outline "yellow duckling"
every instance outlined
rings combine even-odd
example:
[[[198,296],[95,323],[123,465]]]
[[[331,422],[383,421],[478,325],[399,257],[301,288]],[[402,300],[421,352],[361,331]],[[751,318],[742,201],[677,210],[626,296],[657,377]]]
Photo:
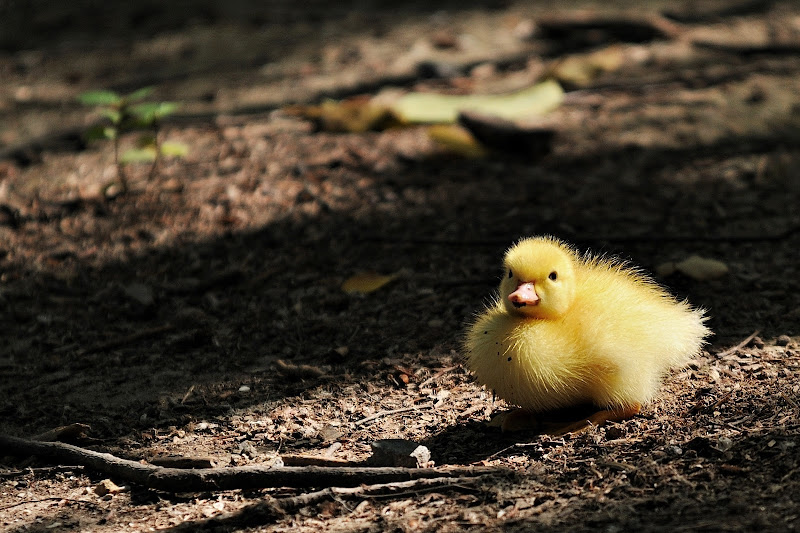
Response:
[[[590,423],[598,424],[630,418],[655,396],[664,375],[672,368],[683,364],[698,353],[711,331],[705,326],[704,312],[674,298],[649,277],[617,260],[591,255],[581,255],[564,242],[550,237],[535,237],[522,240],[508,250],[504,259],[504,276],[497,299],[472,325],[465,340],[468,364],[478,381],[507,402],[522,408],[504,415],[492,422],[507,430],[537,428],[534,414],[561,408],[589,403],[601,409],[585,420],[564,428],[558,432],[573,431]]]

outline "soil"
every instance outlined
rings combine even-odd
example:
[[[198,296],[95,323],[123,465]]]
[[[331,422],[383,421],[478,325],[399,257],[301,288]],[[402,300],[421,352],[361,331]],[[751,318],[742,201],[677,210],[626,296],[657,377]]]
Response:
[[[559,3],[475,2],[247,2],[84,2],[61,6],[48,2],[9,2],[0,9],[0,269],[0,432],[29,437],[75,422],[90,426],[75,443],[136,460],[175,456],[208,458],[216,466],[263,464],[299,454],[362,462],[377,439],[403,438],[427,445],[436,465],[482,465],[506,469],[470,487],[347,501],[335,498],[245,527],[221,520],[218,530],[299,531],[790,531],[799,528],[800,343],[800,176],[800,8],[791,2],[579,3],[582,15],[601,13],[622,24],[557,33],[536,22],[577,13]],[[556,234],[581,248],[620,255],[648,270],[695,255],[722,261],[730,270],[721,278],[700,281],[679,273],[658,279],[677,295],[707,309],[714,336],[702,354],[668,377],[658,398],[633,419],[568,435],[503,434],[485,423],[506,405],[476,385],[463,364],[460,341],[465,326],[492,296],[504,249],[523,235]],[[376,92],[391,87],[459,93],[507,91],[532,84],[557,61],[610,47],[623,64],[567,88],[566,102],[545,120],[557,132],[549,155],[532,158],[500,153],[468,160],[432,143],[424,126],[363,133],[330,133],[284,111],[287,105]],[[0,457],[0,525],[7,531],[149,531],[196,525],[262,500],[308,492],[284,488],[167,494],[134,485],[102,497],[94,491],[104,476],[74,465],[52,468],[36,458]],[[130,191],[119,195],[110,143],[85,143],[80,133],[98,118],[75,100],[82,91],[100,88],[128,91],[153,84],[157,99],[182,102],[181,112],[163,126],[162,137],[189,145],[187,157],[163,160],[152,176],[148,165],[127,165]],[[366,294],[345,293],[342,282],[364,271],[396,276],[389,284]],[[632,31],[631,15],[667,19],[675,33]]]

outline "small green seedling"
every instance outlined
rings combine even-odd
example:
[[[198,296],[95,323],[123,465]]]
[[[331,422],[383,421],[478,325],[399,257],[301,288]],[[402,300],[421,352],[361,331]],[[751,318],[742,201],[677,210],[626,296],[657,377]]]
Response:
[[[188,147],[182,143],[162,141],[159,136],[162,120],[176,111],[180,104],[172,102],[147,102],[143,101],[153,92],[153,87],[146,87],[125,95],[109,90],[88,91],[79,95],[79,100],[86,105],[94,106],[106,120],[106,124],[99,124],[89,129],[86,133],[87,140],[112,140],[114,149],[114,162],[117,169],[117,175],[123,192],[128,190],[128,183],[123,166],[133,163],[151,162],[150,177],[154,176],[161,156],[184,157],[188,152]],[[137,138],[135,147],[120,153],[120,138],[123,134],[140,130],[148,130]]]

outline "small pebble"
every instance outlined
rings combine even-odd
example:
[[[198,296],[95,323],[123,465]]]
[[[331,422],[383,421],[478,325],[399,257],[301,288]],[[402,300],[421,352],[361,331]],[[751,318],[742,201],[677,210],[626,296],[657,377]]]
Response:
[[[733,441],[727,437],[723,436],[718,439],[716,449],[721,452],[725,452],[731,449],[733,445]]]
[[[757,336],[750,341],[749,345],[750,345],[756,348],[763,348],[765,345],[764,341],[759,337]]]
[[[674,456],[679,456],[683,454],[683,449],[676,445],[671,445],[666,448],[668,453]]]
[[[788,346],[791,342],[792,338],[787,335],[780,335],[776,340],[776,345],[781,346]]]
[[[109,479],[105,479],[98,483],[94,488],[94,492],[99,496],[104,496],[122,492],[122,487],[117,486],[114,482]]]

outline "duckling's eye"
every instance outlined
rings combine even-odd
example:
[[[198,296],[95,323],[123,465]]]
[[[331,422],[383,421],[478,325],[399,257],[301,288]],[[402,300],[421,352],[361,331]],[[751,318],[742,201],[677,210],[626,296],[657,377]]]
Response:
[[[508,277],[509,279],[513,277],[513,273],[510,269],[508,272]]]
[[[548,278],[551,280],[556,280],[558,276],[556,271],[552,271],[549,275]]]

